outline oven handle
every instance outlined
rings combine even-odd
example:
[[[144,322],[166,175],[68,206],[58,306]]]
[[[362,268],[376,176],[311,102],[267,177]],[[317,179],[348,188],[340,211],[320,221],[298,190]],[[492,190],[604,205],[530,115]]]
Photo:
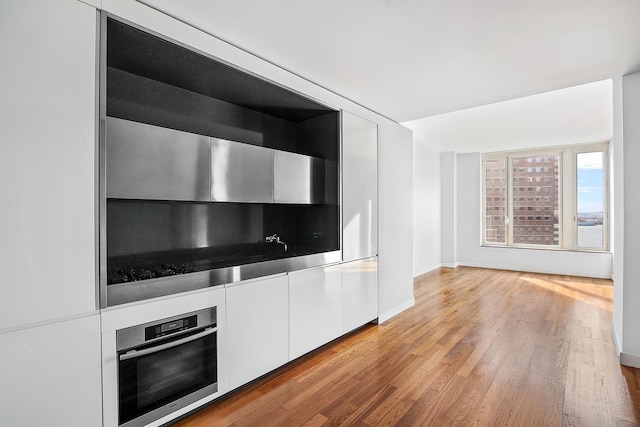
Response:
[[[217,331],[217,328],[208,328],[203,331],[193,335],[174,341],[163,344],[153,347],[142,350],[133,350],[123,354],[119,355],[119,360],[122,361],[131,359],[154,353],[160,351],[164,350],[186,343],[190,342],[211,334]]]

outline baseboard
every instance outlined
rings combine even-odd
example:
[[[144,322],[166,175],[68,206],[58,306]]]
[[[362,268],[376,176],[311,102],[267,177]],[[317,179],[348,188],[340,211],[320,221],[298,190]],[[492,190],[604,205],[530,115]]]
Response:
[[[551,269],[535,268],[521,266],[494,264],[471,263],[463,262],[461,263],[456,263],[455,267],[461,266],[481,268],[524,272],[559,275],[582,277],[605,279],[611,279],[611,275],[601,274],[592,272],[586,273],[583,271],[569,271],[565,270],[563,271]],[[443,268],[447,265],[443,264]]]
[[[441,267],[448,268],[456,268],[461,264],[457,262],[453,263],[443,263],[442,262]]]
[[[378,319],[378,325],[388,320],[406,310],[414,306],[415,304],[415,298],[411,298],[410,300],[403,303],[383,313],[379,314]]]
[[[414,278],[424,274],[428,273],[441,267],[443,266],[440,264],[436,264],[438,265],[431,266],[421,270],[417,272],[414,272]]]
[[[625,366],[636,368],[640,368],[640,356],[633,355],[629,354],[626,354],[621,352],[620,355],[620,364],[624,365]]]

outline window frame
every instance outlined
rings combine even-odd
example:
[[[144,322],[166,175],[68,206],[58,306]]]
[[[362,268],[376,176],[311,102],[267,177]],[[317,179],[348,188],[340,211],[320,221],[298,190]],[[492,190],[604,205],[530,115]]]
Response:
[[[565,146],[483,153],[481,157],[481,192],[482,196],[481,229],[481,245],[489,247],[501,247],[550,250],[566,250],[586,252],[608,252],[610,243],[609,202],[609,141]],[[559,241],[557,245],[531,244],[514,243],[514,205],[513,158],[553,156],[559,156],[559,164],[558,189]],[[578,247],[578,232],[577,228],[578,206],[577,157],[579,153],[603,152],[603,248]],[[486,161],[505,160],[506,168],[506,179],[507,187],[506,192],[505,243],[487,241],[486,202]]]
[[[588,144],[576,146],[573,151],[573,160],[575,165],[574,170],[574,178],[576,183],[574,194],[574,231],[575,229],[573,245],[574,249],[580,251],[592,251],[601,252],[610,250],[610,244],[609,240],[610,236],[609,210],[610,206],[609,161],[608,141],[603,143]],[[602,248],[592,247],[582,247],[578,246],[578,176],[577,158],[579,154],[591,153],[594,152],[602,152],[602,182],[603,224],[603,244]]]
[[[481,170],[482,177],[481,181],[482,191],[482,244],[488,246],[498,246],[500,247],[507,246],[509,242],[509,228],[505,222],[505,243],[495,242],[486,242],[486,189],[486,171],[485,162],[495,160],[505,160],[505,181],[508,182],[509,176],[508,169],[509,171],[509,163],[505,157],[497,157],[489,156],[482,159],[482,172]],[[507,215],[504,219],[510,217],[508,199],[509,201],[509,185],[505,191],[506,209]]]

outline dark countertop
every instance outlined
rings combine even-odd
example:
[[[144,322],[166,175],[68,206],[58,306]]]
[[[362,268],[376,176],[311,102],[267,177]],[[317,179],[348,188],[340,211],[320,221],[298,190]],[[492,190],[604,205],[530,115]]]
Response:
[[[283,244],[258,242],[257,243],[192,249],[186,249],[162,252],[135,254],[107,258],[107,284],[113,284],[144,280],[175,275],[260,262],[312,254],[327,251],[323,249],[295,246],[289,246],[285,252]]]

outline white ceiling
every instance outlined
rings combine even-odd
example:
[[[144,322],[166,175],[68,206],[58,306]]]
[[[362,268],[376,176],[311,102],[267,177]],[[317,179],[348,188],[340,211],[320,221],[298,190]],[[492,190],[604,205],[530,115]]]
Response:
[[[413,130],[414,143],[425,144],[439,151],[478,152],[506,151],[563,145],[591,143],[598,143],[611,140],[613,133],[613,89],[611,80],[601,81],[491,104],[438,115],[402,123]]]
[[[411,120],[611,78],[640,70],[640,0],[324,0],[320,1],[276,0],[265,1],[251,0],[142,0],[145,3],[399,122]]]

